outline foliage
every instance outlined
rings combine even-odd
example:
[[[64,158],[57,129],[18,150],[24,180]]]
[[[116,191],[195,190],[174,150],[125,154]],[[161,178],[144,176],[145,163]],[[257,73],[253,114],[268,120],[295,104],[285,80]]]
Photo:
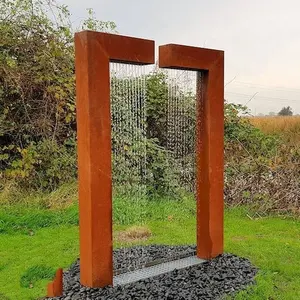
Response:
[[[10,166],[5,172],[7,178],[11,178],[17,180],[20,185],[25,188],[33,187],[34,189],[49,190],[54,190],[63,183],[72,181],[76,176],[76,148],[65,145],[60,145],[54,140],[45,139],[38,142],[31,142],[25,149],[17,148],[20,154],[20,158],[13,161]]]
[[[60,162],[57,154],[55,158],[56,162],[50,163],[51,157],[46,158],[42,155],[52,155],[57,148],[64,153],[68,151],[65,144],[73,145],[72,154],[74,151],[76,122],[75,109],[75,91],[73,31],[69,17],[70,13],[65,5],[57,5],[54,1],[38,0],[3,0],[0,4],[0,146],[0,171],[9,170],[6,174],[12,177],[27,179],[31,178],[34,187],[52,189],[65,180],[65,175],[61,175],[59,168],[63,166],[63,170],[71,166],[65,161],[63,154]],[[105,31],[114,31],[116,26],[113,22],[97,21],[91,8],[88,12],[88,18],[83,23],[82,28]],[[33,172],[41,178],[37,181],[35,176],[31,177]],[[45,182],[49,180],[49,186]],[[50,170],[46,170],[50,166]]]
[[[230,122],[231,126],[233,123],[233,129],[229,131],[231,140],[225,144],[225,200],[228,205],[240,205],[246,203],[253,206],[258,211],[263,214],[273,211],[281,213],[285,211],[299,214],[300,210],[300,204],[298,200],[298,196],[300,191],[300,152],[299,143],[288,143],[288,138],[284,134],[280,134],[280,130],[275,132],[265,131],[265,133],[257,127],[251,124],[258,124],[251,118],[246,118],[235,114],[234,119],[238,122]],[[273,120],[269,116],[268,121]],[[226,123],[228,127],[228,119]]]
[[[168,101],[168,92],[167,75],[157,70],[155,72],[147,76],[146,84],[147,102],[146,106],[147,112],[147,137],[151,139],[153,138],[157,140],[158,145],[162,147],[166,147],[166,143],[167,137],[166,133],[167,117],[166,113],[167,109]]]
[[[189,95],[184,95],[178,86],[177,91],[181,94],[180,96],[186,97],[189,101],[182,101],[188,107],[182,107],[182,114],[176,115],[176,110],[171,107],[172,103],[176,103],[176,98],[168,99],[171,97],[180,97],[177,95],[169,95],[168,75],[157,69],[146,77],[146,109],[147,137],[148,141],[147,150],[147,169],[149,172],[147,183],[149,194],[162,196],[166,195],[176,197],[180,196],[180,188],[182,189],[184,184],[187,187],[193,185],[193,180],[184,183],[181,178],[182,173],[182,160],[189,158],[189,154],[194,154],[194,133],[193,128],[195,128],[195,98],[194,94],[189,100]],[[187,124],[187,120],[191,120],[191,130],[183,130],[183,128],[177,128],[178,132],[186,135],[186,140],[190,141],[184,145],[189,147],[186,152],[186,156],[177,157],[172,148],[168,144],[168,122],[171,122],[175,117],[179,125]],[[191,167],[192,172],[195,171]],[[173,86],[174,89],[177,87]]]
[[[113,157],[112,162],[113,172],[114,190],[117,190],[119,195],[125,193],[134,196],[137,192],[140,197],[146,195],[153,198],[157,195],[175,195],[177,183],[173,170],[170,169],[170,158],[167,150],[165,146],[166,134],[166,121],[165,119],[168,94],[164,73],[155,73],[145,76],[146,90],[144,91],[139,80],[138,86],[135,86],[136,82],[126,78],[119,78],[112,76],[111,104],[112,122],[112,147]],[[138,103],[147,109],[142,112],[144,108],[140,109],[133,104]],[[137,120],[137,114],[145,114],[139,118]],[[126,89],[118,88],[117,87],[122,86],[128,87]],[[141,192],[141,187],[145,188]]]
[[[115,187],[119,185],[118,194],[123,191],[136,193],[139,186],[145,186],[144,192],[148,197],[165,196],[179,197],[184,188],[191,192],[194,188],[195,171],[193,166],[195,150],[195,124],[196,120],[195,103],[195,95],[185,94],[180,86],[171,86],[177,93],[170,93],[170,88],[168,74],[156,68],[154,71],[137,80],[130,78],[112,76],[111,104],[112,122],[113,172]],[[169,126],[173,121],[176,135],[171,135]],[[174,140],[186,141],[183,145],[177,145]],[[141,86],[141,82],[145,82],[145,86]],[[179,111],[179,107],[178,103],[182,104]],[[173,137],[174,142],[170,143]]]
[[[76,115],[74,99],[74,67],[73,30],[70,25],[68,8],[42,0],[5,0],[0,2],[0,188],[7,194],[8,187],[17,185],[23,189],[43,190],[52,191],[61,185],[75,179],[77,174],[76,157]],[[194,191],[195,175],[195,94],[185,94],[179,86],[173,86],[177,93],[170,93],[167,74],[156,69],[142,79],[146,84],[146,95],[137,87],[136,99],[132,99],[132,80],[116,76],[111,78],[113,86],[125,86],[129,89],[112,89],[112,120],[118,119],[123,131],[112,130],[114,191],[121,195],[141,193],[141,189],[137,190],[137,186],[142,186],[142,193],[137,196],[182,198],[182,188],[190,192]],[[299,188],[299,143],[287,141],[286,135],[265,131],[256,126],[247,115],[247,107],[225,102],[225,200],[230,205],[241,203],[251,203],[267,211],[286,207],[291,211],[298,210],[300,203],[296,201]],[[176,116],[177,135],[187,140],[183,153],[176,153],[168,143],[168,123]],[[92,10],[88,10],[88,17],[82,24],[82,28],[105,31],[115,31],[115,23],[96,20]],[[146,123],[141,125],[130,121],[137,112],[124,104],[124,99],[131,98],[130,102],[141,101],[146,108]],[[181,97],[185,106],[180,114],[176,115],[176,110],[170,107],[169,95],[172,95],[174,104]],[[298,141],[297,126],[293,126],[294,135]]]
[[[284,107],[279,111],[278,115],[281,116],[292,116],[293,114],[293,112],[290,106],[286,106],[288,107]]]
[[[117,27],[115,23],[111,21],[106,21],[98,20],[96,17],[94,12],[92,8],[88,8],[87,10],[88,14],[88,18],[87,19],[83,21],[82,29],[97,31],[104,32],[116,32],[116,27]]]
[[[147,179],[146,184],[148,196],[169,196],[178,197],[179,189],[180,184],[179,183],[178,172],[180,171],[176,167],[176,161],[170,156],[165,148],[159,146],[157,140],[153,139],[148,143],[147,148],[147,165],[146,163],[147,171],[146,177]]]
[[[252,125],[248,118],[244,118],[248,113],[248,109],[244,105],[229,103],[225,103],[225,145],[230,152],[229,148],[236,145],[242,148],[246,151],[247,155],[253,155],[257,157],[263,156],[264,157],[268,157],[273,154],[278,144],[278,140],[273,136],[265,134],[259,129]]]

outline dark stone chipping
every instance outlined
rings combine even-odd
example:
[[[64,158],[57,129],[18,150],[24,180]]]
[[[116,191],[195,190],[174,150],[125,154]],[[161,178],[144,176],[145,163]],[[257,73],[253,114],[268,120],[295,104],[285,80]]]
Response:
[[[219,299],[226,294],[233,294],[240,290],[245,289],[249,284],[253,284],[257,269],[250,264],[249,260],[229,254],[224,254],[212,260],[195,266],[177,270],[161,275],[122,286],[99,288],[90,288],[81,286],[79,282],[79,261],[73,264],[68,271],[64,272],[64,296],[50,299],[64,300],[99,299],[170,299]],[[141,246],[118,250],[114,251],[114,269],[116,274],[130,270],[142,268],[149,265],[154,261],[159,263],[194,255],[196,246],[169,246],[153,245],[151,246]]]
[[[159,263],[166,262],[174,260],[174,258],[178,259],[187,257],[195,255],[196,251],[196,246],[177,246],[155,245],[146,246],[138,246],[130,248],[124,248],[115,250],[113,254],[114,258],[114,273],[115,275],[135,270],[142,268],[151,266]]]

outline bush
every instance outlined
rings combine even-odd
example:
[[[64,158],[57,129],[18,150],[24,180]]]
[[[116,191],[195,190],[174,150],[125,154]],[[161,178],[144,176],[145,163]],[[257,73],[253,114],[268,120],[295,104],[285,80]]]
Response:
[[[225,146],[227,151],[231,154],[230,147],[234,147],[232,150],[236,151],[235,146],[237,146],[245,151],[247,155],[252,155],[256,157],[261,157],[259,156],[268,157],[273,156],[279,143],[279,139],[272,135],[263,133],[261,130],[252,125],[248,118],[244,118],[248,113],[248,109],[244,105],[229,103],[225,102]]]
[[[299,199],[300,187],[300,147],[293,143],[287,145],[284,138],[279,134],[270,134],[264,133],[252,124],[248,118],[242,117],[246,112],[246,108],[242,106],[233,104],[226,104],[225,135],[225,200],[228,205],[238,205],[245,204],[253,206],[256,210],[262,213],[273,211],[281,212],[286,211],[296,213],[300,213],[300,203]]]
[[[48,189],[53,189],[76,174],[75,158],[76,122],[75,99],[74,52],[73,38],[75,30],[72,29],[69,18],[70,14],[66,6],[58,5],[54,1],[40,0],[2,0],[0,4],[0,173],[0,179],[8,176],[17,180],[21,186]],[[113,22],[105,22],[94,19],[93,10],[88,10],[88,18],[84,20],[81,29],[86,29],[106,31],[114,31],[116,26]]]
[[[16,181],[21,186],[24,188],[29,188],[53,190],[62,184],[71,181],[75,178],[77,173],[76,154],[76,149],[74,146],[60,145],[54,140],[48,140],[46,139],[36,143],[32,142],[27,148],[23,149],[19,148],[18,151],[20,152],[21,158],[13,161],[10,167],[6,169],[6,176]]]

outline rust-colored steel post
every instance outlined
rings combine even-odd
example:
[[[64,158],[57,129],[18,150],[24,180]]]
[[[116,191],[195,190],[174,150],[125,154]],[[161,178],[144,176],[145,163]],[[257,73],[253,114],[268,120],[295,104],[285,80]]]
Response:
[[[170,44],[159,47],[159,66],[164,68],[183,69],[198,71],[197,90],[197,130],[196,143],[197,147],[196,152],[197,180],[196,185],[197,189],[196,193],[197,203],[197,256],[204,259],[209,259],[223,253],[223,247],[224,239],[223,235],[224,211],[223,189],[224,149],[224,51]]]
[[[103,287],[113,283],[112,238],[112,182],[111,159],[111,126],[110,103],[110,80],[109,61],[137,64],[154,64],[154,41],[90,31],[83,31],[75,35],[76,75],[76,93],[78,148],[79,194],[80,234],[80,276],[81,284],[91,287]]]
[[[54,280],[47,285],[47,297],[58,297],[63,295],[63,271],[61,268],[56,271],[56,272]]]

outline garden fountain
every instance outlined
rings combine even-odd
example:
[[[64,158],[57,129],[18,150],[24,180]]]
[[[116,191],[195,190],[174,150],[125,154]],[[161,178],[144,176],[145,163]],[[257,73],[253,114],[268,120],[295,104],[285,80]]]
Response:
[[[78,152],[80,235],[80,285],[79,281],[79,263],[71,269],[65,278],[81,289],[75,291],[95,295],[115,295],[111,290],[104,290],[108,286],[128,285],[138,293],[135,283],[154,277],[152,287],[166,279],[189,280],[192,271],[198,274],[205,272],[206,264],[211,264],[215,270],[227,260],[222,256],[216,260],[210,260],[223,254],[223,216],[224,212],[223,189],[224,82],[224,51],[170,44],[159,47],[158,66],[154,66],[151,73],[146,65],[154,64],[154,41],[90,31],[86,31],[75,34],[76,68]],[[196,247],[184,246],[141,246],[127,249],[123,247],[113,252],[113,201],[113,197],[119,194],[123,187],[133,200],[140,201],[140,222],[143,223],[143,199],[149,194],[148,181],[155,181],[155,175],[149,170],[150,152],[154,152],[154,156],[161,154],[152,149],[153,144],[149,144],[159,133],[162,139],[154,144],[165,149],[163,159],[167,166],[176,164],[181,167],[177,175],[177,180],[183,189],[195,195],[197,207],[196,212]],[[149,101],[151,76],[157,76],[152,83],[155,90],[156,79],[160,76],[160,86],[163,90],[153,103],[165,97],[165,101],[161,102],[164,118],[156,110],[150,121],[149,112],[153,108]],[[62,278],[60,270],[54,281],[49,284],[48,297],[61,296]],[[235,257],[228,257],[227,269],[234,265]],[[164,134],[160,134],[158,124],[165,128]],[[173,189],[172,185],[163,187]],[[246,267],[252,270],[249,263]],[[188,269],[194,266],[199,269]]]

